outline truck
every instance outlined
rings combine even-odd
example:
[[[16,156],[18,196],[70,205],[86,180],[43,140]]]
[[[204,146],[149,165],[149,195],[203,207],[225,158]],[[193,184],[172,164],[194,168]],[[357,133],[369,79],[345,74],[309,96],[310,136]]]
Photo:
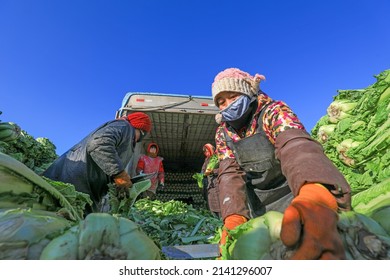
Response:
[[[203,145],[207,143],[215,144],[215,133],[218,126],[215,120],[215,116],[219,111],[215,105],[211,97],[180,94],[173,94],[146,92],[128,92],[123,99],[121,106],[116,112],[115,118],[119,118],[136,111],[146,113],[151,118],[152,124],[152,129],[142,141],[136,145],[134,156],[126,168],[131,177],[135,175],[135,168],[141,154],[144,154],[148,144],[152,142],[156,143],[159,147],[159,155],[164,159],[163,162],[165,173],[165,186],[163,190],[158,190],[156,194],[158,200],[165,202],[171,200],[179,200],[197,207],[206,207],[206,202],[198,185],[196,180],[192,177],[195,173],[200,172],[205,158],[203,152]]]

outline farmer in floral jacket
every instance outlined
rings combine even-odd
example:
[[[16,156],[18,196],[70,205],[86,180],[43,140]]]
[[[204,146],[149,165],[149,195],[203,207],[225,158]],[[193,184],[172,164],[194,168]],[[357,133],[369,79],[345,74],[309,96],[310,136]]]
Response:
[[[212,85],[212,94],[214,102],[221,112],[215,117],[219,125],[216,134],[216,151],[219,161],[219,175],[218,179],[221,210],[224,228],[220,244],[225,244],[228,231],[252,218],[263,214],[267,211],[273,210],[284,212],[281,233],[281,240],[287,247],[296,248],[291,259],[346,259],[343,244],[337,229],[338,216],[337,211],[351,209],[350,187],[343,176],[324,153],[321,145],[311,138],[298,118],[284,102],[274,100],[261,91],[259,85],[264,76],[257,74],[253,76],[236,68],[228,68],[217,75]]]

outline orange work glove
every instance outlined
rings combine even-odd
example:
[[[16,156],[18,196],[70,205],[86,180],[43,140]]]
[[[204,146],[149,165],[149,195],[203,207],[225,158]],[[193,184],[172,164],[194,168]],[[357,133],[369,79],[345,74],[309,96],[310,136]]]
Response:
[[[133,187],[132,186],[132,184],[131,179],[129,175],[126,171],[123,171],[113,177],[114,183],[115,183],[118,197],[124,197],[127,195],[129,188]]]
[[[204,176],[209,176],[211,174],[211,170],[208,169],[204,172]]]
[[[305,259],[316,259],[329,260],[346,259],[346,257],[342,241],[337,229],[338,216],[337,212],[338,206],[335,198],[325,187],[319,184],[305,184],[300,190],[299,195],[294,199],[286,210],[282,221],[281,236],[282,242],[288,247],[293,247],[295,251],[291,258],[296,260]]]
[[[243,216],[235,214],[225,217],[223,230],[221,236],[220,245],[225,245],[226,243],[226,239],[228,235],[227,230],[231,230],[240,225],[246,222],[247,222],[247,218],[246,218]]]

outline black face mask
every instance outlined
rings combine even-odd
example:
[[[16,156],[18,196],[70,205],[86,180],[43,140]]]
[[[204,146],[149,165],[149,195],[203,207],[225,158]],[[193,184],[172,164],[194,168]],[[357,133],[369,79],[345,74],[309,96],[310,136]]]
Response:
[[[257,101],[257,97],[252,97],[252,99],[248,108],[247,109],[239,119],[232,121],[227,122],[229,125],[237,131],[244,127],[247,123],[248,124],[251,118],[257,107],[258,102]]]
[[[137,142],[138,143],[142,141],[145,137],[147,133],[141,130],[139,130],[140,132],[140,136]]]

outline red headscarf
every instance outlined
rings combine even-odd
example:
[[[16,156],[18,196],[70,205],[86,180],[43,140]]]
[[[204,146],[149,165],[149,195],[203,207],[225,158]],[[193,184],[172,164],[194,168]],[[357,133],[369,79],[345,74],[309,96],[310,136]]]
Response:
[[[151,157],[155,157],[157,156],[159,151],[159,146],[155,143],[154,142],[150,143],[147,147],[147,150],[146,151],[147,155]],[[155,153],[151,153],[151,147],[155,147],[156,148],[156,152]]]
[[[215,147],[211,144],[208,143],[203,146],[204,153],[205,151],[205,150],[209,152],[209,157],[213,155],[215,151]]]
[[[149,133],[151,130],[152,124],[150,119],[148,115],[144,113],[140,112],[135,112],[128,115],[127,118],[131,125],[135,128],[140,129]]]

